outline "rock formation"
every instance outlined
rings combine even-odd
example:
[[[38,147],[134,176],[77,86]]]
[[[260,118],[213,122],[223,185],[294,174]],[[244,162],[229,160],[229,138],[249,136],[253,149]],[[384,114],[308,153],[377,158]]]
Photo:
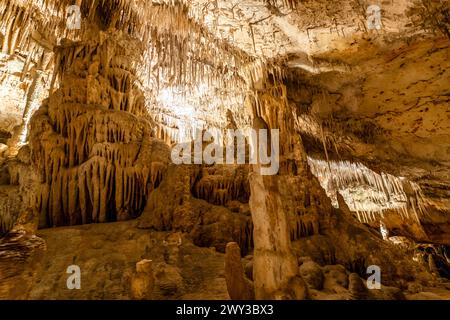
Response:
[[[136,274],[133,275],[131,282],[131,294],[133,298],[141,300],[147,299],[151,299],[154,283],[154,278],[152,266],[152,260],[143,260],[136,263]]]
[[[243,2],[188,0],[173,1],[103,0],[0,0],[0,299],[295,299],[449,299],[450,260],[449,121],[448,111],[450,27],[447,1],[381,1],[379,22],[368,15],[369,1],[284,0]],[[75,265],[81,269],[82,290],[72,290],[66,286],[66,268]],[[381,272],[380,288],[372,289],[368,283],[373,265]],[[180,163],[174,160],[181,146],[187,147]]]
[[[229,242],[226,247],[225,258],[225,277],[227,284],[227,288],[229,296],[233,300],[253,300],[255,296],[253,284],[246,276],[241,261],[241,254],[240,249],[237,243]]]

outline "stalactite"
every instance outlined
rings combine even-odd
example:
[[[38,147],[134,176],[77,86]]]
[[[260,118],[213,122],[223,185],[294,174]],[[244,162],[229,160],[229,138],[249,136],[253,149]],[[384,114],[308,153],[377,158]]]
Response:
[[[15,220],[15,218],[12,212],[13,211],[12,209],[14,205],[13,201],[10,199],[6,199],[0,203],[0,236],[4,235],[5,234],[10,230],[11,230],[14,224]]]
[[[403,219],[413,219],[420,222],[420,217],[427,214],[425,209],[426,203],[422,192],[420,188],[416,183],[385,173],[378,174],[359,163],[343,162],[329,162],[308,158],[308,162],[314,175],[317,176],[320,182],[336,206],[336,191],[341,193],[352,211],[357,212],[357,216],[360,221],[365,223],[369,223],[380,219],[380,215],[387,210],[395,210]],[[364,197],[359,197],[356,190],[364,190]],[[330,186],[330,181],[334,186],[331,190]]]
[[[193,193],[195,197],[205,200],[213,204],[224,206],[230,201],[235,200],[240,200],[247,203],[249,196],[249,187],[246,175],[246,170],[243,166],[236,168],[228,168],[224,166],[216,166],[208,168],[203,168],[202,173],[199,179],[193,187]]]
[[[60,88],[50,96],[48,104],[33,117],[31,144],[35,153],[35,160],[42,173],[41,182],[45,185],[37,202],[41,211],[41,227],[124,220],[139,216],[144,208],[150,192],[157,188],[163,177],[169,157],[169,146],[159,147],[158,151],[165,151],[157,157],[166,156],[165,162],[153,161],[152,148],[161,143],[150,137],[151,128],[146,116],[143,94],[136,82],[135,72],[129,60],[120,58],[128,54],[115,38],[113,42],[109,40],[83,44],[78,42],[68,43],[58,48]],[[116,54],[114,59],[107,58],[102,60],[107,66],[99,64],[98,56],[106,56]],[[89,97],[102,97],[97,100]]]

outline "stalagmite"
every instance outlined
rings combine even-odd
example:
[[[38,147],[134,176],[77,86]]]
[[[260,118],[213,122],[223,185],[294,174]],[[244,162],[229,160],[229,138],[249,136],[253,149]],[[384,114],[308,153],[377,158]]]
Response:
[[[243,267],[241,261],[241,254],[239,246],[235,243],[228,243],[226,247],[225,254],[225,277],[227,285],[228,293],[232,300],[254,300],[254,291],[253,286],[250,280],[246,278]]]

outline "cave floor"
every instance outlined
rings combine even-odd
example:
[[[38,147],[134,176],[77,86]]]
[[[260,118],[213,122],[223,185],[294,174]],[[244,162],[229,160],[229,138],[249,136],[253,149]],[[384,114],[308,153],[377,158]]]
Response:
[[[135,264],[143,259],[152,260],[155,283],[152,299],[212,300],[217,299],[229,299],[224,272],[225,255],[212,248],[202,248],[195,246],[184,234],[172,232],[159,232],[136,228],[137,220],[132,221],[53,228],[39,230],[37,236],[45,240],[46,247],[34,278],[32,289],[27,298],[36,299],[130,299],[130,280],[135,270]],[[412,300],[450,300],[450,282],[438,288],[423,288],[423,293],[405,293],[406,298]],[[66,281],[70,275],[65,272],[70,265],[78,265],[81,270],[81,290],[67,290]],[[333,293],[323,293],[322,298],[332,299],[339,297]]]

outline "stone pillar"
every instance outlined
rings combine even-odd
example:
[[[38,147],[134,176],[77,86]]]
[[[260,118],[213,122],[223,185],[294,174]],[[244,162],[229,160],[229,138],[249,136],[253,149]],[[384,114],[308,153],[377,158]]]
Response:
[[[254,227],[254,268],[253,272],[254,276],[255,294],[255,299],[275,299],[283,296],[282,291],[287,288],[289,282],[292,277],[296,276],[298,270],[296,258],[291,250],[288,226],[286,215],[282,208],[281,203],[282,200],[278,191],[279,176],[262,176],[256,172],[252,172],[249,177],[251,190],[250,203],[249,201]]]

